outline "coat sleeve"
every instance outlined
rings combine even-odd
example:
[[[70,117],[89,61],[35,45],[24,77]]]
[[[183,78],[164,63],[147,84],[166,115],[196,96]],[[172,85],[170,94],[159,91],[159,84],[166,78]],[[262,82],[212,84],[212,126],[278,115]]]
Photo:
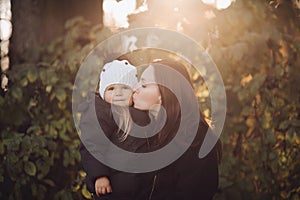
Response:
[[[83,169],[87,173],[86,180],[87,189],[91,192],[95,192],[95,182],[97,178],[105,176],[109,178],[110,172],[110,168],[102,163],[97,159],[96,159],[94,155],[101,155],[105,158],[105,151],[109,146],[106,141],[101,140],[101,132],[99,128],[99,119],[93,115],[94,105],[89,103],[86,105],[82,106],[81,113],[81,117],[80,121],[79,126],[81,133],[81,144],[80,151]],[[101,122],[101,126],[106,126],[105,130],[109,130],[109,125],[105,121]]]

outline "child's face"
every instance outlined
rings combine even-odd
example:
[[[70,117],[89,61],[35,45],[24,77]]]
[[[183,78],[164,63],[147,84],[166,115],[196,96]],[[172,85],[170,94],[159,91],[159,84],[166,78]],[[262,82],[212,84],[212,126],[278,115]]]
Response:
[[[121,84],[113,84],[109,86],[108,86],[105,91],[104,94],[104,100],[109,103],[121,106],[132,106],[133,102],[132,99],[132,95],[133,91],[132,90],[129,86]]]

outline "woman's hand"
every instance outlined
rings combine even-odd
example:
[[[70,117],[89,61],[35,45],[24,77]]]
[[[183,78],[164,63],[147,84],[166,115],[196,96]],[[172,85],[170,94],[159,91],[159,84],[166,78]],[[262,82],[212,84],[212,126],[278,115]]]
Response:
[[[112,191],[112,190],[109,179],[106,177],[102,177],[98,178],[95,182],[95,191],[97,195],[97,196],[102,195],[109,193],[113,192]]]

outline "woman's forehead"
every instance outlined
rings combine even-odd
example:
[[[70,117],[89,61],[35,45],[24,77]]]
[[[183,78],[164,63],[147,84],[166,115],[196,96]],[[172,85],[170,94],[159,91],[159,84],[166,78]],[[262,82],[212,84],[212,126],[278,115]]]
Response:
[[[130,87],[124,84],[119,83],[117,84],[112,84],[108,86],[107,87],[107,88],[116,87],[116,88],[121,87],[119,88],[124,87]]]
[[[145,69],[141,76],[141,81],[147,82],[151,81],[149,82],[155,82],[155,77],[153,65],[152,67],[151,65]]]

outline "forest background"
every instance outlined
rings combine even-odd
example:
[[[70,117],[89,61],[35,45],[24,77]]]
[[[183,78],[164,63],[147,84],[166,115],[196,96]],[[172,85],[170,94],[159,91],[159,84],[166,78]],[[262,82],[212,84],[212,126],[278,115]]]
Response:
[[[83,60],[95,46],[115,33],[133,28],[151,26],[161,27],[182,33],[192,38],[205,48],[221,72],[227,95],[227,111],[225,124],[221,137],[223,144],[223,158],[220,167],[220,179],[219,190],[214,199],[291,199],[296,200],[300,199],[300,117],[300,4],[298,0],[237,0],[225,9],[217,9],[198,0],[179,1],[181,0],[165,1],[147,0],[148,10],[128,16],[129,28],[114,29],[103,25],[102,0],[63,0],[59,1],[45,0],[12,0],[11,4],[13,29],[9,47],[9,68],[2,70],[2,77],[8,77],[8,85],[1,91],[0,108],[0,199],[91,199],[84,183],[85,174],[82,169],[80,155],[78,150],[80,142],[72,117],[72,93],[74,80],[78,69]],[[208,98],[208,94],[199,93],[200,102]],[[199,82],[199,76],[192,74],[195,84]],[[5,55],[1,52],[1,66]],[[138,7],[145,2],[137,0]]]

